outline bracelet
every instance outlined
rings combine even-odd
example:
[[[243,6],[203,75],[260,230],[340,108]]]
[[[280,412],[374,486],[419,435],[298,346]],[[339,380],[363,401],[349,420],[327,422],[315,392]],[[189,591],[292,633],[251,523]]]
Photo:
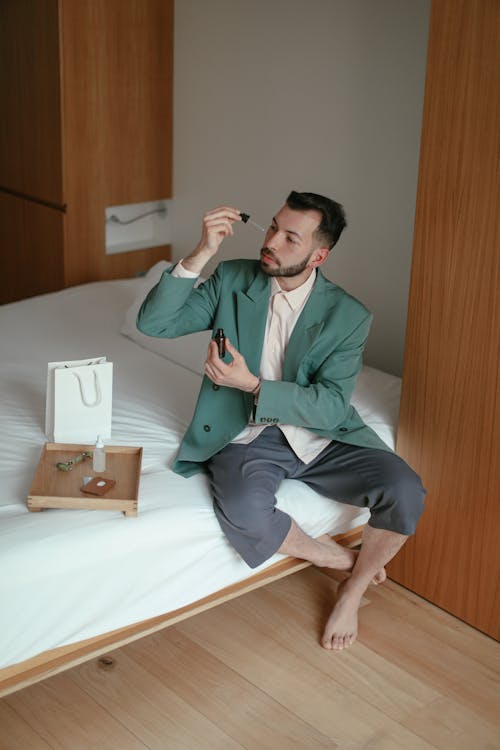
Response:
[[[257,385],[249,392],[252,394],[254,394],[260,389],[261,383],[262,382],[260,377],[259,377]]]

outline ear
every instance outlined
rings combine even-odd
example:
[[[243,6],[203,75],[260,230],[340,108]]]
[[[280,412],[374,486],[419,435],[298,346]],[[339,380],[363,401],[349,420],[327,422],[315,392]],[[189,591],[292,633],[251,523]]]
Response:
[[[326,261],[329,256],[329,249],[326,247],[321,247],[315,249],[308,264],[312,267],[315,268],[321,265]]]

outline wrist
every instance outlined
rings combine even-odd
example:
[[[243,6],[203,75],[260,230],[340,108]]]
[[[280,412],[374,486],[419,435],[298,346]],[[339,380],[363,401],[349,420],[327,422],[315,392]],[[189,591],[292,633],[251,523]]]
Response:
[[[257,397],[260,391],[261,385],[261,379],[256,377],[253,385],[249,391],[254,397]]]
[[[203,247],[198,246],[190,255],[183,259],[182,264],[185,269],[192,272],[200,274],[204,267],[213,255],[210,251]]]

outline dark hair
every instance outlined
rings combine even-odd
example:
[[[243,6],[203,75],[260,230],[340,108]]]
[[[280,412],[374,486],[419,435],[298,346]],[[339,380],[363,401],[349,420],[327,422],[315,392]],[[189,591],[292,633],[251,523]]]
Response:
[[[322,246],[326,246],[331,250],[337,242],[343,230],[347,224],[344,210],[342,205],[329,198],[313,193],[291,191],[286,200],[286,205],[293,210],[305,211],[308,210],[315,210],[320,212],[322,216],[321,222],[315,231],[314,235],[316,239]]]

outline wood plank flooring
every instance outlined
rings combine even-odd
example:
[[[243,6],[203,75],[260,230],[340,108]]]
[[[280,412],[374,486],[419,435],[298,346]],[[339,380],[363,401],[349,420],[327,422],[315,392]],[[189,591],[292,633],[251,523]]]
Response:
[[[110,653],[110,664],[95,659],[0,700],[0,750],[254,750],[433,750],[498,750],[500,745],[500,645],[456,619],[390,581],[367,592],[361,611],[359,640],[350,650],[338,653],[326,652],[317,644],[338,583],[311,567]]]

